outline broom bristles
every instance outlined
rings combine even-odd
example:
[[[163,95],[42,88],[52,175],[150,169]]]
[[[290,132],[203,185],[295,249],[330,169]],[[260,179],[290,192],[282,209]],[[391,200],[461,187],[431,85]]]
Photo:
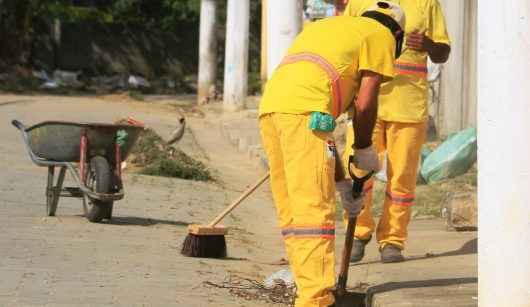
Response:
[[[227,248],[225,239],[225,235],[197,235],[189,233],[186,237],[183,243],[181,254],[188,257],[211,258],[225,258],[227,255]]]

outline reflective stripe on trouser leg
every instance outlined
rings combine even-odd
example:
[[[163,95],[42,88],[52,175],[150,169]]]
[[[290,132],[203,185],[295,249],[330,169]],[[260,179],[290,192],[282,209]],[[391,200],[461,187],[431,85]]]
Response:
[[[355,238],[364,240],[369,238],[375,231],[376,227],[372,213],[374,179],[373,178],[364,185],[365,194],[364,207],[357,218],[357,222],[355,232]],[[375,125],[372,140],[378,154],[381,160],[384,156],[384,149],[385,151],[384,142],[384,122],[378,120]],[[352,146],[354,142],[354,135],[350,120],[347,127],[346,140],[346,147],[342,159],[345,170],[345,174],[349,174],[347,167],[348,167],[349,156],[353,153]],[[348,220],[347,214],[344,211],[343,218],[345,225]]]
[[[391,244],[403,249],[407,236],[407,228],[410,221],[411,207],[414,203],[418,164],[419,162],[421,148],[425,140],[426,132],[426,123],[404,123],[386,122],[386,142],[388,162],[387,167],[387,187],[382,215],[377,228],[377,238],[381,248],[387,244]]]
[[[316,133],[308,129],[309,116],[276,113],[260,117],[260,127],[263,144],[268,156],[271,170],[271,185],[288,253],[289,261],[298,289],[298,295],[295,307],[329,306],[335,301],[330,289],[335,285],[334,255],[334,226],[335,206],[334,159],[329,142],[332,137],[331,133]],[[287,195],[287,201],[283,201],[284,195]]]

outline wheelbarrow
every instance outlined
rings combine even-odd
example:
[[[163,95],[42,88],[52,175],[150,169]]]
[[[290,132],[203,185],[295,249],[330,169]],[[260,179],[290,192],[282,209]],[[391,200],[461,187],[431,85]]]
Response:
[[[28,153],[31,159],[36,165],[48,168],[48,172],[46,188],[46,212],[48,216],[55,216],[60,197],[67,197],[82,198],[84,213],[90,222],[100,222],[104,219],[112,219],[113,202],[124,198],[124,191],[121,176],[121,162],[125,160],[139,136],[144,127],[140,122],[130,119],[123,124],[82,123],[55,121],[47,121],[28,127],[17,120],[13,120],[12,124],[20,130]],[[66,169],[77,184],[77,187],[63,187]],[[55,167],[60,168],[55,182]]]

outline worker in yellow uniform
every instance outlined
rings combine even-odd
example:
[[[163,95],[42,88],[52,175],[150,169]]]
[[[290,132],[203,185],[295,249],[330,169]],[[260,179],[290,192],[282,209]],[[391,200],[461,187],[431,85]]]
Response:
[[[335,303],[331,290],[335,283],[335,222],[336,192],[334,179],[336,150],[332,132],[335,126],[335,119],[351,105],[353,98],[357,97],[355,106],[356,160],[355,166],[369,172],[379,169],[379,162],[375,150],[371,145],[371,137],[377,114],[377,100],[380,83],[394,77],[393,65],[396,55],[400,53],[403,39],[404,15],[399,6],[385,1],[380,1],[361,17],[342,16],[329,18],[307,25],[294,41],[283,60],[267,83],[259,108],[259,123],[262,142],[269,161],[272,191],[290,266],[298,289],[296,307],[331,306]],[[338,183],[338,188],[345,197],[341,204],[350,215],[355,216],[360,212],[361,200],[350,198],[343,191],[348,189],[352,196],[351,181]]]
[[[372,195],[369,183],[366,193],[364,207],[357,220],[354,245],[350,262],[359,262],[363,257],[365,248],[375,230],[383,263],[404,261],[402,253],[406,240],[411,208],[415,199],[416,177],[421,148],[426,137],[428,114],[427,104],[428,96],[427,69],[427,58],[436,63],[443,63],[447,61],[450,51],[450,43],[442,10],[437,0],[393,0],[402,7],[407,17],[403,54],[395,62],[396,77],[390,82],[383,84],[380,91],[378,117],[374,130],[373,143],[382,160],[386,150],[387,162],[387,180],[386,195],[382,215],[376,228],[371,210],[372,204]],[[374,0],[350,0],[344,12],[345,16],[359,16],[374,4]],[[347,144],[354,144],[354,133],[348,129]],[[347,160],[352,151],[348,145],[342,160]]]

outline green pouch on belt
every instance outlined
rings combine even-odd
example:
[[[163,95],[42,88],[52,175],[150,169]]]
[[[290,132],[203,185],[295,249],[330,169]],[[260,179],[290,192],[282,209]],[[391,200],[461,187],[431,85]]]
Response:
[[[336,125],[335,120],[332,116],[326,113],[316,112],[312,112],[311,114],[309,128],[312,130],[324,132],[331,132],[335,129]]]

